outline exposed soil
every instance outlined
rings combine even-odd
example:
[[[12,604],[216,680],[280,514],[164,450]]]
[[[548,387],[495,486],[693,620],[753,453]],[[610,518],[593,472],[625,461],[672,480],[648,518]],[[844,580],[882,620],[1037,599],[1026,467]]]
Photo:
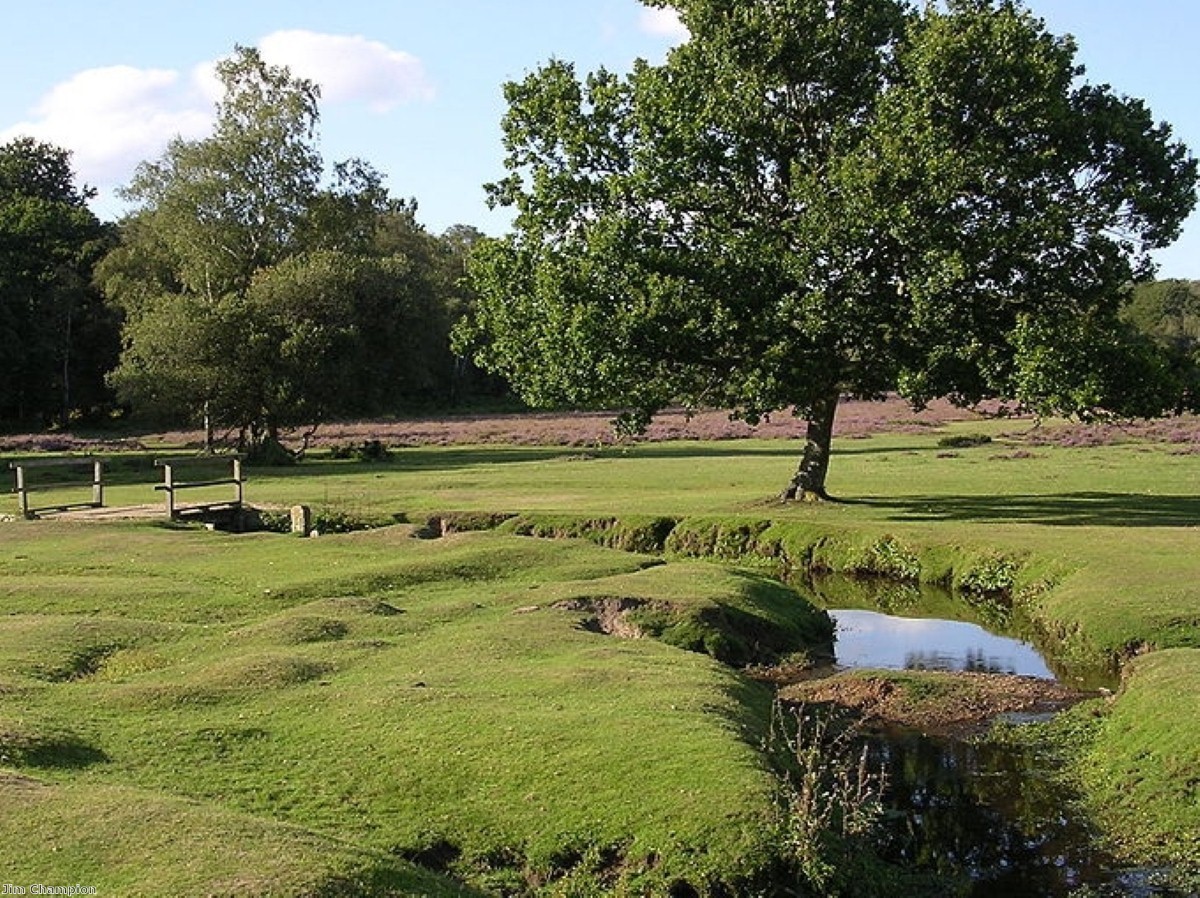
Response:
[[[1095,695],[1066,687],[1052,681],[1028,677],[966,672],[906,672],[902,674],[859,672],[847,672],[783,686],[779,696],[788,703],[833,705],[851,712],[869,726],[913,728],[926,733],[960,734],[984,729],[1003,715],[1039,715],[1057,712]]]
[[[628,612],[646,605],[646,601],[624,598],[597,598],[593,599],[572,599],[555,603],[552,607],[558,610],[585,612],[589,614],[582,624],[585,629],[627,639],[638,639],[644,636],[642,630],[628,618]]]
[[[7,771],[0,771],[0,790],[9,790],[16,793],[28,793],[42,791],[49,787],[41,781]]]

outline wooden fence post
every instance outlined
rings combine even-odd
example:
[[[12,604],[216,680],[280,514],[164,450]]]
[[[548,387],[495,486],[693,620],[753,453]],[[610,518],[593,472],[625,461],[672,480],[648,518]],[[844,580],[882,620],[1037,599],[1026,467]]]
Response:
[[[30,510],[29,498],[26,485],[24,465],[15,465],[16,477],[16,486],[20,511],[23,518],[30,518]]]
[[[78,508],[103,508],[103,460],[87,456],[62,458],[32,458],[8,463],[10,468],[15,472],[16,489],[21,516],[27,519],[37,518],[40,512],[51,511],[68,511]],[[30,477],[31,469],[79,468],[88,466],[92,468],[92,479],[90,483],[92,490],[91,502],[67,502],[60,504],[37,507],[31,494],[36,490],[77,489],[86,482],[71,479],[49,482]]]
[[[218,509],[242,509],[244,502],[244,487],[245,479],[242,459],[238,457],[228,458],[231,465],[231,472],[229,476],[204,479],[186,479],[190,463],[204,463],[210,466],[225,459],[218,457],[177,457],[173,459],[158,459],[153,464],[163,470],[163,482],[154,488],[167,492],[166,509],[169,519],[196,513],[202,514]],[[182,503],[176,493],[190,489],[223,486],[234,486],[234,498],[230,501],[218,502]],[[176,478],[177,468],[183,471],[182,479]]]
[[[175,515],[174,488],[173,473],[172,466],[169,462],[163,464],[164,474],[164,482],[163,486],[166,496],[166,509],[168,518],[174,519]]]
[[[103,461],[96,458],[93,462],[93,505],[98,508],[103,508]]]
[[[239,508],[243,503],[243,487],[242,464],[241,459],[235,457],[232,461],[232,473],[235,489],[235,501]]]

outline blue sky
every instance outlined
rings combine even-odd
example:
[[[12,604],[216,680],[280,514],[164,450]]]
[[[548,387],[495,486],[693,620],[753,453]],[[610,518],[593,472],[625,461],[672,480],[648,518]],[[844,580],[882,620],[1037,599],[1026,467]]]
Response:
[[[494,235],[506,230],[507,214],[487,210],[481,184],[502,174],[499,120],[504,110],[500,86],[553,57],[574,61],[582,72],[603,65],[623,72],[637,56],[657,61],[683,36],[671,20],[630,0],[159,0],[41,0],[37,4],[6,0],[0,42],[0,144],[24,132],[72,150],[79,178],[101,191],[94,208],[105,218],[120,211],[111,191],[128,180],[137,162],[157,157],[170,136],[204,137],[213,107],[211,64],[240,44],[259,46],[269,61],[285,63],[323,85],[321,148],[327,163],[358,155],[383,172],[394,195],[417,198],[420,220],[435,233],[457,223],[473,224]],[[1120,93],[1144,98],[1158,119],[1171,122],[1178,136],[1200,155],[1200,100],[1195,93],[1194,52],[1200,40],[1200,3],[1195,0],[1027,0],[1053,32],[1075,34],[1089,81],[1110,84]],[[1200,278],[1200,215],[1192,215],[1182,241],[1159,255],[1162,276]]]

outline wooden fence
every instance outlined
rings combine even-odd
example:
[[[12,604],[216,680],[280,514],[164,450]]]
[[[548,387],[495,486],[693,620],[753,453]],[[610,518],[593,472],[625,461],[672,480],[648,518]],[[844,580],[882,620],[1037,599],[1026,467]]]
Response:
[[[223,458],[219,457],[188,457],[157,459],[154,464],[163,471],[163,483],[154,488],[166,493],[166,513],[171,519],[218,510],[237,510],[243,506],[244,480],[241,457]],[[235,492],[231,500],[183,505],[177,497],[177,493],[188,490],[232,484]],[[230,476],[212,479],[190,480],[179,480],[176,476],[180,469],[202,464],[209,465],[226,460],[231,466]]]
[[[65,511],[78,508],[103,508],[104,493],[102,460],[89,457],[38,459],[10,462],[9,468],[15,471],[16,489],[20,513],[25,518],[35,517],[39,512],[54,511]],[[92,467],[91,501],[61,504],[53,504],[35,507],[31,496],[35,490],[57,490],[87,486],[87,482],[78,480],[44,481],[35,482],[31,475],[32,469],[59,468],[64,467]]]

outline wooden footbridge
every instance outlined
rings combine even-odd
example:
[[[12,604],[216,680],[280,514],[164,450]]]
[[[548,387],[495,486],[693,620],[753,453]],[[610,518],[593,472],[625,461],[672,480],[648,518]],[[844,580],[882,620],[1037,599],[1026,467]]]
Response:
[[[9,466],[14,473],[18,515],[27,519],[56,516],[97,520],[160,517],[172,520],[194,520],[209,523],[222,523],[237,519],[244,507],[245,476],[242,456],[181,456],[158,459],[153,462],[162,479],[149,487],[164,494],[164,501],[133,506],[111,507],[105,505],[105,460],[90,456],[62,458],[41,458],[11,462]],[[226,486],[232,487],[232,496],[214,502],[208,489],[206,501],[188,501],[189,491]]]

